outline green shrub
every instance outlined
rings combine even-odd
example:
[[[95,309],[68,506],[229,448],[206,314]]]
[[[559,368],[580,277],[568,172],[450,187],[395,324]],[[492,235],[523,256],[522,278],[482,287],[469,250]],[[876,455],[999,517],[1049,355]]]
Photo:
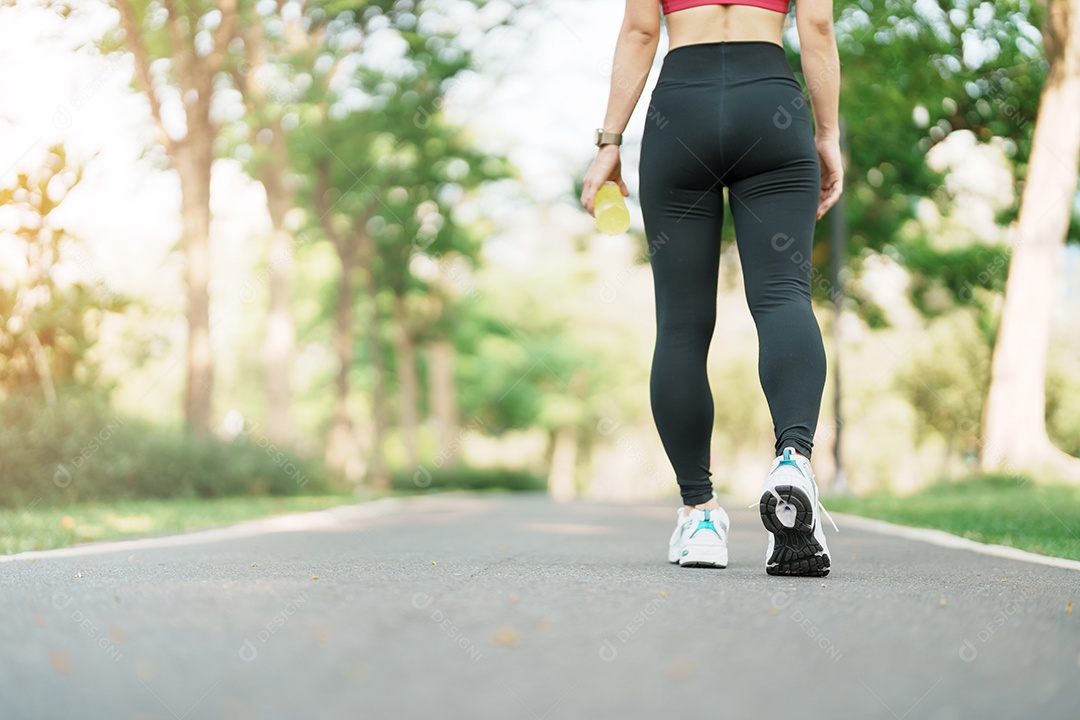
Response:
[[[197,439],[180,428],[163,427],[116,413],[104,399],[85,393],[63,393],[56,404],[49,406],[36,397],[10,396],[0,401],[0,506],[24,506],[34,503],[80,502],[148,498],[315,494],[329,490],[332,479],[320,463],[279,451],[262,437],[241,437],[231,443],[214,438]]]
[[[953,495],[959,495],[965,492],[978,493],[986,491],[1016,490],[1034,492],[1036,484],[1031,476],[1024,474],[1012,474],[1004,472],[983,473],[979,472],[968,477],[954,480],[941,480],[927,487],[924,492],[930,494],[935,493]]]
[[[429,490],[445,490],[449,489],[470,490],[542,491],[546,489],[546,480],[527,471],[501,468],[472,468],[462,464],[446,468],[429,468],[425,466],[413,472],[395,471],[392,476],[393,489],[404,492],[421,492]]]

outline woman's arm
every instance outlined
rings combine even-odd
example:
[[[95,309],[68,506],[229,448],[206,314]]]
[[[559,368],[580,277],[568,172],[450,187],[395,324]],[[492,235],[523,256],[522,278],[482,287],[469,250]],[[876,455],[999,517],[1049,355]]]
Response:
[[[843,171],[839,139],[838,109],[840,86],[840,64],[834,31],[833,0],[796,0],[796,23],[799,37],[802,68],[809,93],[815,121],[815,139],[821,167],[821,189],[817,214],[818,220],[838,200],[843,188]]]
[[[654,60],[659,41],[661,25],[659,0],[627,0],[625,12],[614,54],[608,105],[602,129],[610,132],[623,133],[644,87]]]
[[[610,132],[623,133],[640,96],[653,63],[659,40],[661,21],[659,0],[626,0],[626,8],[614,55],[608,104],[602,129]],[[596,192],[605,181],[612,180],[619,185],[624,196],[630,194],[621,177],[621,160],[618,145],[605,145],[598,149],[596,157],[585,175],[581,200],[582,204],[591,215],[595,212],[593,204]]]

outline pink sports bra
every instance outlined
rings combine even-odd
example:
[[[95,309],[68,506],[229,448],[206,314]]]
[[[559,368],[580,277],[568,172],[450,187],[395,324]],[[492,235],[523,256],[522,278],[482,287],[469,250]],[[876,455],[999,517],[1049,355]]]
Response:
[[[745,0],[737,3],[732,0],[661,0],[662,11],[664,15],[680,10],[692,7],[711,4],[733,4],[754,6],[786,14],[789,10],[790,0]]]

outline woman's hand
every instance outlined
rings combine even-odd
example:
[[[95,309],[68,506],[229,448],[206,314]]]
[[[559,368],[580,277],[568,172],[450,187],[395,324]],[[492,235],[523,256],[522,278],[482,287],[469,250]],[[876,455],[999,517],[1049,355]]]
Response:
[[[582,194],[580,199],[583,206],[590,215],[594,215],[594,199],[599,188],[608,180],[616,182],[620,188],[623,196],[628,196],[629,192],[621,177],[621,159],[618,145],[608,144],[600,147],[584,178]]]
[[[821,218],[838,200],[843,190],[843,166],[838,137],[823,137],[814,139],[819,158],[821,178],[821,184],[817,220]]]

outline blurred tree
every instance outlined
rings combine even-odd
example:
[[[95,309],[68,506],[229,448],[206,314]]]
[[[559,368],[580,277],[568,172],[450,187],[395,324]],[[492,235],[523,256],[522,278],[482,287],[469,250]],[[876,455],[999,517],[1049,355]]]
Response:
[[[1018,221],[1011,242],[1012,251],[999,330],[993,354],[992,377],[983,420],[984,444],[981,460],[983,470],[988,472],[1004,468],[1038,470],[1048,468],[1070,482],[1080,482],[1080,459],[1067,455],[1049,440],[1046,423],[1046,373],[1055,280],[1074,205],[1080,159],[1080,17],[1080,0],[1050,0],[1042,34],[1049,68],[1041,96]]]
[[[957,454],[966,454],[977,449],[978,434],[970,431],[976,429],[982,408],[983,394],[989,370],[990,351],[983,338],[971,309],[956,311],[930,321],[925,341],[914,349],[906,365],[896,378],[898,388],[911,402],[919,421],[917,441],[934,431],[945,440],[941,477],[948,477],[950,465]]]
[[[842,65],[841,112],[850,131],[845,182],[845,211],[851,237],[845,261],[856,269],[867,251],[887,252],[914,275],[911,291],[916,307],[930,315],[937,310],[923,299],[931,289],[943,288],[958,303],[982,303],[982,295],[972,295],[973,286],[999,291],[1004,283],[1000,273],[984,272],[1000,250],[989,248],[975,237],[966,248],[943,248],[914,221],[919,198],[929,197],[945,208],[952,200],[942,189],[942,178],[925,164],[926,153],[953,130],[968,129],[984,142],[994,137],[1007,139],[1018,173],[1023,174],[1031,147],[1031,136],[1040,82],[1046,71],[1038,45],[1038,28],[1044,9],[1026,0],[992,3],[962,1],[913,4],[903,0],[837,2],[836,34]],[[885,317],[867,296],[854,295],[850,299],[870,326],[882,326]],[[828,223],[817,223],[823,241],[815,243],[813,261],[824,277],[829,260]],[[814,282],[814,294],[831,300],[829,283]],[[797,50],[788,50],[794,67],[799,67]],[[803,77],[804,84],[810,86],[815,78]]]
[[[296,342],[296,331],[290,307],[290,293],[295,251],[295,223],[288,223],[289,212],[297,207],[297,186],[289,134],[314,131],[301,123],[303,108],[314,103],[323,115],[335,97],[331,87],[344,60],[361,47],[360,36],[345,36],[351,23],[327,12],[322,2],[302,1],[253,4],[239,9],[237,40],[230,47],[229,71],[247,110],[241,126],[245,129],[237,154],[245,159],[251,173],[264,187],[272,230],[267,267],[269,291],[268,317],[263,351],[265,388],[267,399],[267,433],[277,444],[291,444],[294,431],[291,412],[290,370]]]
[[[119,12],[123,46],[134,56],[136,83],[147,98],[158,133],[158,140],[179,177],[181,190],[181,244],[186,263],[188,337],[186,355],[185,415],[188,427],[199,437],[210,434],[214,372],[210,336],[208,287],[210,279],[209,239],[211,170],[220,126],[211,114],[218,77],[224,68],[227,47],[235,36],[238,0],[113,0]],[[175,118],[162,110],[164,97],[171,97],[182,106],[183,130],[170,129]],[[103,46],[111,48],[117,38],[110,36],[104,39]]]
[[[367,207],[358,208],[360,215],[357,219],[332,210],[340,198],[340,192],[333,187],[329,153],[313,159],[311,200],[322,233],[333,245],[340,264],[334,319],[334,345],[338,365],[335,383],[336,395],[335,409],[327,439],[325,457],[327,466],[345,472],[358,459],[354,425],[349,412],[350,380],[354,360],[355,288],[361,285],[372,308],[365,324],[374,381],[371,389],[373,418],[371,444],[366,468],[369,484],[378,489],[387,489],[392,481],[384,460],[382,447],[388,424],[385,395],[385,375],[381,338],[376,320],[377,282],[373,241],[366,229],[371,216]]]
[[[335,313],[338,361],[337,406],[326,453],[335,465],[341,462],[351,441],[352,424],[347,414],[348,371],[353,361],[353,288],[363,287],[367,318],[367,353],[374,375],[372,394],[374,423],[369,475],[376,484],[390,481],[382,456],[382,441],[388,429],[381,321],[389,325],[398,407],[397,415],[409,467],[419,467],[421,403],[420,352],[428,353],[430,409],[434,414],[441,456],[453,451],[458,418],[451,333],[454,320],[457,262],[474,263],[479,249],[479,237],[453,219],[454,208],[477,186],[507,174],[504,162],[477,149],[465,131],[447,122],[441,110],[445,94],[459,74],[470,68],[473,59],[441,12],[480,5],[472,0],[424,3],[402,0],[378,3],[330,2],[325,9],[352,12],[361,38],[392,35],[403,41],[395,55],[364,56],[362,40],[349,85],[356,99],[352,103],[338,102],[304,117],[309,131],[300,136],[302,158],[313,181],[313,204],[323,235],[332,241],[342,267]],[[420,278],[411,266],[417,253],[429,258],[428,275]],[[482,29],[507,21],[508,14],[480,22]]]
[[[561,501],[575,496],[580,488],[578,470],[585,466],[600,434],[608,441],[615,440],[622,422],[635,422],[640,408],[640,388],[647,384],[648,367],[627,361],[627,357],[638,351],[635,328],[604,320],[612,305],[597,302],[593,289],[573,268],[560,267],[548,274],[530,273],[526,284],[519,275],[489,279],[490,291],[479,295],[472,312],[459,324],[455,338],[461,358],[460,367],[462,415],[495,436],[511,430],[541,429],[547,437],[547,478],[549,495]]]
[[[18,173],[13,184],[0,188],[0,241],[11,240],[11,251],[3,255],[16,263],[10,267],[0,267],[0,390],[4,396],[39,387],[46,404],[56,404],[59,388],[78,384],[90,387],[98,379],[91,353],[104,312],[123,312],[129,302],[108,289],[92,269],[87,273],[87,260],[74,245],[78,242],[59,223],[57,210],[82,179],[82,168],[69,166],[64,148],[59,145],[51,147],[42,166],[28,172]],[[91,279],[72,279],[73,275],[91,275]]]

